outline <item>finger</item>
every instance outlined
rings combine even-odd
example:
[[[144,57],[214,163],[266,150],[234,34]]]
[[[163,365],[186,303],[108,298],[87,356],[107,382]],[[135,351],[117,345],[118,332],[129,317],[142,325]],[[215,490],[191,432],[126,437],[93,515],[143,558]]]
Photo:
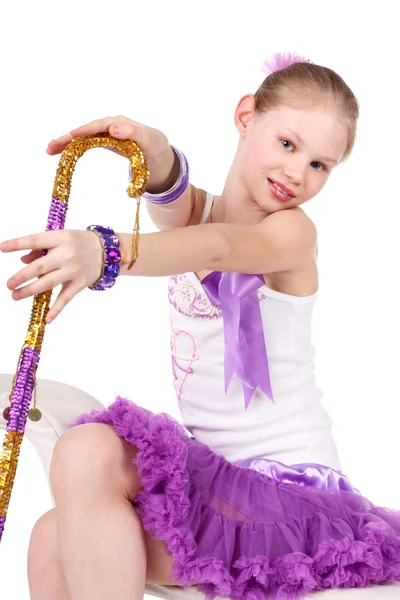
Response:
[[[123,123],[110,126],[110,134],[117,139],[131,140],[137,143],[142,150],[146,152],[150,145],[151,128],[145,127],[141,126],[143,125],[131,123]],[[152,139],[151,146],[154,151],[154,142]]]
[[[109,130],[110,135],[118,139],[133,139],[133,135],[138,132],[132,123],[114,123],[110,125]]]
[[[115,117],[107,117],[95,120],[78,128],[72,130],[68,133],[53,140],[48,144],[47,153],[50,154],[56,154],[65,149],[65,148],[74,138],[87,136],[90,135],[94,135],[97,133],[103,133],[107,132],[110,125],[117,120]]]
[[[53,321],[61,312],[65,307],[83,288],[73,286],[71,282],[66,282],[62,284],[62,288],[56,300],[50,309],[46,317],[46,323],[48,324]]]
[[[53,289],[67,280],[68,276],[65,270],[59,268],[58,270],[47,273],[39,279],[28,285],[17,289],[12,292],[12,298],[18,301]]]
[[[20,258],[21,262],[26,263],[24,264],[29,264],[40,257],[41,255],[41,251],[37,250],[33,251],[32,250],[29,254],[25,255]]]
[[[62,265],[62,261],[56,255],[52,254],[41,258],[39,258],[35,261],[30,262],[29,266],[24,268],[10,278],[7,282],[7,287],[11,290],[15,290],[23,284],[36,278],[39,278],[48,273],[58,268]]]
[[[22,250],[42,250],[54,247],[60,244],[62,240],[66,241],[64,236],[65,232],[64,230],[53,230],[12,239],[5,241],[0,244],[0,250],[3,252],[10,252]]]
[[[52,140],[48,143],[48,146],[46,152],[51,155],[56,154],[60,152],[72,141],[73,137],[70,132],[56,139]]]
[[[90,123],[80,127],[71,131],[71,134],[75,137],[81,137],[87,135],[93,135],[97,133],[103,133],[107,132],[109,128],[112,124],[121,120],[121,118],[115,117],[104,117],[106,118],[94,120]]]
[[[65,250],[61,248],[57,248],[48,254],[39,256],[36,260],[32,260],[26,267],[11,277],[7,282],[7,287],[11,290],[15,290],[23,284],[36,278],[40,278],[49,273],[54,272],[63,267],[65,271],[70,273],[69,280],[73,275],[71,267],[70,265],[68,270]],[[72,258],[68,255],[68,259]],[[67,279],[65,276],[64,281]]]

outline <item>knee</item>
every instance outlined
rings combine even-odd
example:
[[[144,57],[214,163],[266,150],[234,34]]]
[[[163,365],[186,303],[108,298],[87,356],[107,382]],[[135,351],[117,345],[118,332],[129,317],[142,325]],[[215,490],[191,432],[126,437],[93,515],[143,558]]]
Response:
[[[42,538],[51,537],[56,530],[57,526],[56,513],[56,508],[52,508],[52,509],[42,515],[35,524],[32,530],[31,536],[31,540],[36,540],[36,538]]]
[[[116,435],[108,425],[93,423],[89,423],[74,427],[68,430],[59,438],[54,447],[50,468],[50,478],[52,484],[56,477],[60,476],[64,479],[75,478],[84,478],[90,473],[107,468],[107,464],[111,462]]]
[[[101,486],[106,482],[108,488],[128,485],[135,490],[137,475],[136,465],[131,464],[137,453],[137,449],[131,445],[124,439],[118,437],[113,427],[109,425],[98,423],[88,423],[71,428],[64,433],[55,444],[50,467],[50,482],[53,492],[62,489],[65,493],[65,490],[95,482]]]
[[[37,578],[40,572],[45,571],[48,561],[52,559],[57,551],[57,530],[56,509],[53,508],[38,519],[33,528],[31,533],[28,551],[28,575],[34,574]]]

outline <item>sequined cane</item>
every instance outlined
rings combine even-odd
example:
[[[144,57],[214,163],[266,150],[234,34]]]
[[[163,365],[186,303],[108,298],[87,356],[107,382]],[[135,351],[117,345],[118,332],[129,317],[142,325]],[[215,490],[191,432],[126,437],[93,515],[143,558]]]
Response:
[[[36,406],[36,373],[39,362],[45,327],[45,319],[49,309],[52,289],[34,296],[28,332],[20,353],[10,396],[11,404],[4,412],[4,416],[7,420],[6,432],[0,457],[0,541],[2,536],[18,463],[19,454],[28,416],[33,421],[38,421],[41,417],[40,411]],[[117,140],[105,134],[75,139],[69,144],[60,157],[55,179],[50,210],[46,230],[59,230],[64,228],[70,193],[72,177],[78,159],[88,150],[92,148],[108,147],[115,148],[131,162],[132,176],[127,192],[129,197],[136,199],[136,216],[132,239],[132,259],[128,269],[134,264],[138,251],[140,197],[145,191],[149,173],[145,156],[135,142],[128,140]],[[34,407],[30,409],[32,395],[34,395]]]

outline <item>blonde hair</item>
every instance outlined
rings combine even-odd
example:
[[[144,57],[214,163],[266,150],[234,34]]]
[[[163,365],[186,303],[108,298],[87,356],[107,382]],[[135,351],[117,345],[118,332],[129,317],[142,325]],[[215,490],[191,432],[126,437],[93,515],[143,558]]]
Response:
[[[326,67],[306,62],[297,62],[287,67],[276,71],[266,77],[254,95],[256,102],[255,108],[257,113],[264,113],[283,105],[290,106],[297,106],[306,104],[323,105],[329,109],[338,111],[348,131],[348,142],[343,156],[340,162],[344,162],[348,157],[353,149],[356,137],[357,125],[359,114],[359,105],[354,94],[341,77],[334,71]]]

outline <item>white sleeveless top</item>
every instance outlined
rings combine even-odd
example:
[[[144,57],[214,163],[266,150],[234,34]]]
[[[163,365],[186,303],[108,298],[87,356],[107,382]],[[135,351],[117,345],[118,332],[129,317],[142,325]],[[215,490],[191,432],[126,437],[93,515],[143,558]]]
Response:
[[[266,457],[288,464],[312,462],[340,469],[339,459],[331,434],[331,422],[321,404],[322,393],[316,386],[314,371],[315,351],[311,341],[311,321],[318,290],[312,296],[298,297],[271,290],[264,285],[259,288],[258,295],[268,355],[271,385],[275,403],[257,389],[246,411],[242,384],[234,374],[226,395],[224,381],[224,329],[221,308],[211,304],[197,276],[192,272],[169,278],[169,291],[172,363],[174,382],[183,424],[194,437],[231,461],[252,457]],[[213,196],[208,194],[201,222],[206,222],[212,206]]]

